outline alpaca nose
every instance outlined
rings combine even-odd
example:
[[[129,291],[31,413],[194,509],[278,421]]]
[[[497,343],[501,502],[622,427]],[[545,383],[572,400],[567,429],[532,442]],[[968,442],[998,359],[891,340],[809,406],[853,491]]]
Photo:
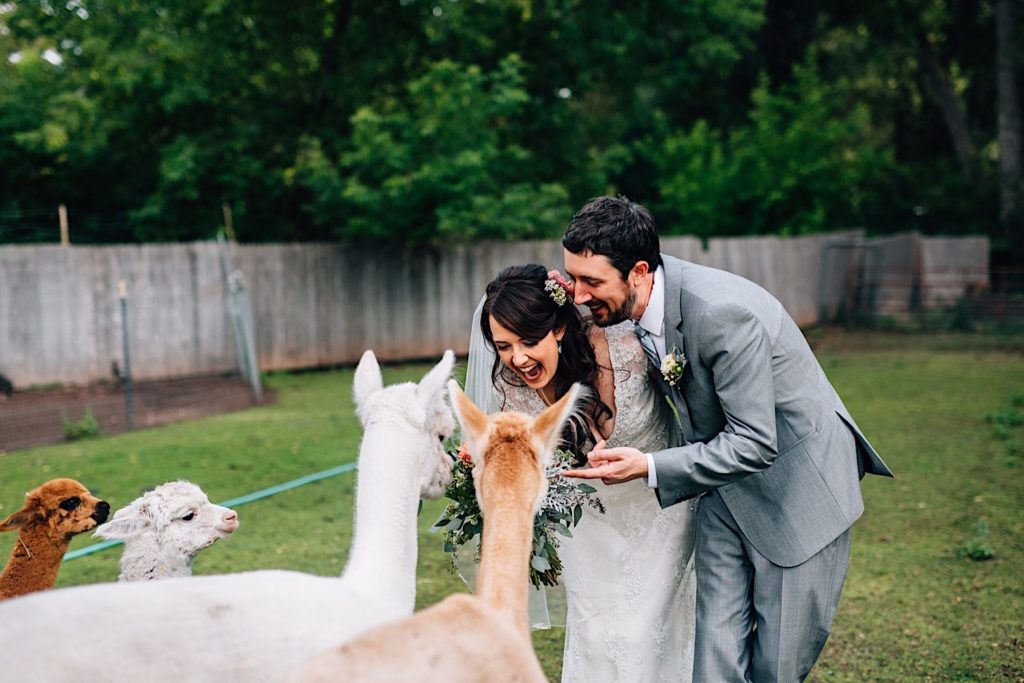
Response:
[[[100,524],[105,522],[109,515],[110,505],[105,501],[100,500],[96,505],[95,512],[90,516]]]
[[[223,514],[222,519],[225,525],[225,530],[232,532],[237,529],[239,525],[237,512],[229,510]]]

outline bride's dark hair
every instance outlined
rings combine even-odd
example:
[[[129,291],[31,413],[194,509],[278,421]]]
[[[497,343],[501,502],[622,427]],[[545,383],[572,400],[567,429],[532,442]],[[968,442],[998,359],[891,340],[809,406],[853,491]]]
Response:
[[[554,330],[565,328],[557,367],[553,380],[556,399],[562,397],[575,381],[587,385],[590,390],[581,412],[588,424],[597,425],[613,413],[601,399],[596,388],[599,368],[594,351],[587,337],[587,325],[570,298],[562,305],[557,304],[546,289],[547,271],[542,265],[528,264],[505,268],[488,285],[480,319],[481,331],[489,346],[494,350],[494,341],[490,326],[491,317],[524,340],[538,341]],[[590,427],[577,419],[572,419],[562,437],[579,461],[585,456],[587,443],[591,438]],[[503,363],[496,353],[492,373],[492,382],[502,397],[502,409],[506,402],[505,385],[526,386],[520,377]]]

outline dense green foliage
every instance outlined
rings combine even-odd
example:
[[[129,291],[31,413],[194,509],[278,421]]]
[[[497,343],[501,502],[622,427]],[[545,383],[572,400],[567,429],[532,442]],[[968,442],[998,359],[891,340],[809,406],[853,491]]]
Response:
[[[878,0],[868,3],[761,0],[648,0],[630,3],[572,0],[299,0],[293,3],[210,0],[14,0],[0,5],[0,241],[53,241],[58,203],[68,205],[76,243],[209,238],[231,210],[239,240],[382,240],[407,243],[555,236],[587,197],[621,191],[654,208],[665,232],[715,235],[786,234],[865,227],[871,231],[988,232],[1004,252],[1014,245],[1005,220],[1000,228],[994,0]]]

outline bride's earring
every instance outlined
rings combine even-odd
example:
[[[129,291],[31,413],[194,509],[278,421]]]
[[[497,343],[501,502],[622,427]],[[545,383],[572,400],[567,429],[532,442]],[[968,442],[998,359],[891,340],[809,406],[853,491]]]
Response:
[[[558,341],[557,344],[557,353],[560,354],[562,353],[562,348],[561,341]]]

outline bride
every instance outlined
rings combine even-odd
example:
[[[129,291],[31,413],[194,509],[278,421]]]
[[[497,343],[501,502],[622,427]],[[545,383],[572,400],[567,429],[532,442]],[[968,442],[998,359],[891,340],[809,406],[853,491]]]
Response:
[[[604,515],[587,513],[560,547],[568,609],[561,681],[690,681],[692,669],[695,606],[693,565],[694,529],[687,505],[661,509],[652,490],[640,479],[613,486],[591,481],[607,511]],[[594,390],[579,419],[563,435],[581,465],[596,441],[605,440],[608,447],[632,446],[646,452],[663,449],[675,439],[672,413],[648,374],[648,362],[629,322],[604,328],[586,323],[574,305],[566,282],[537,264],[507,267],[487,287],[471,343],[467,388],[482,407],[537,414],[564,394],[574,381],[587,384]],[[480,401],[480,377],[488,378],[489,401]]]

